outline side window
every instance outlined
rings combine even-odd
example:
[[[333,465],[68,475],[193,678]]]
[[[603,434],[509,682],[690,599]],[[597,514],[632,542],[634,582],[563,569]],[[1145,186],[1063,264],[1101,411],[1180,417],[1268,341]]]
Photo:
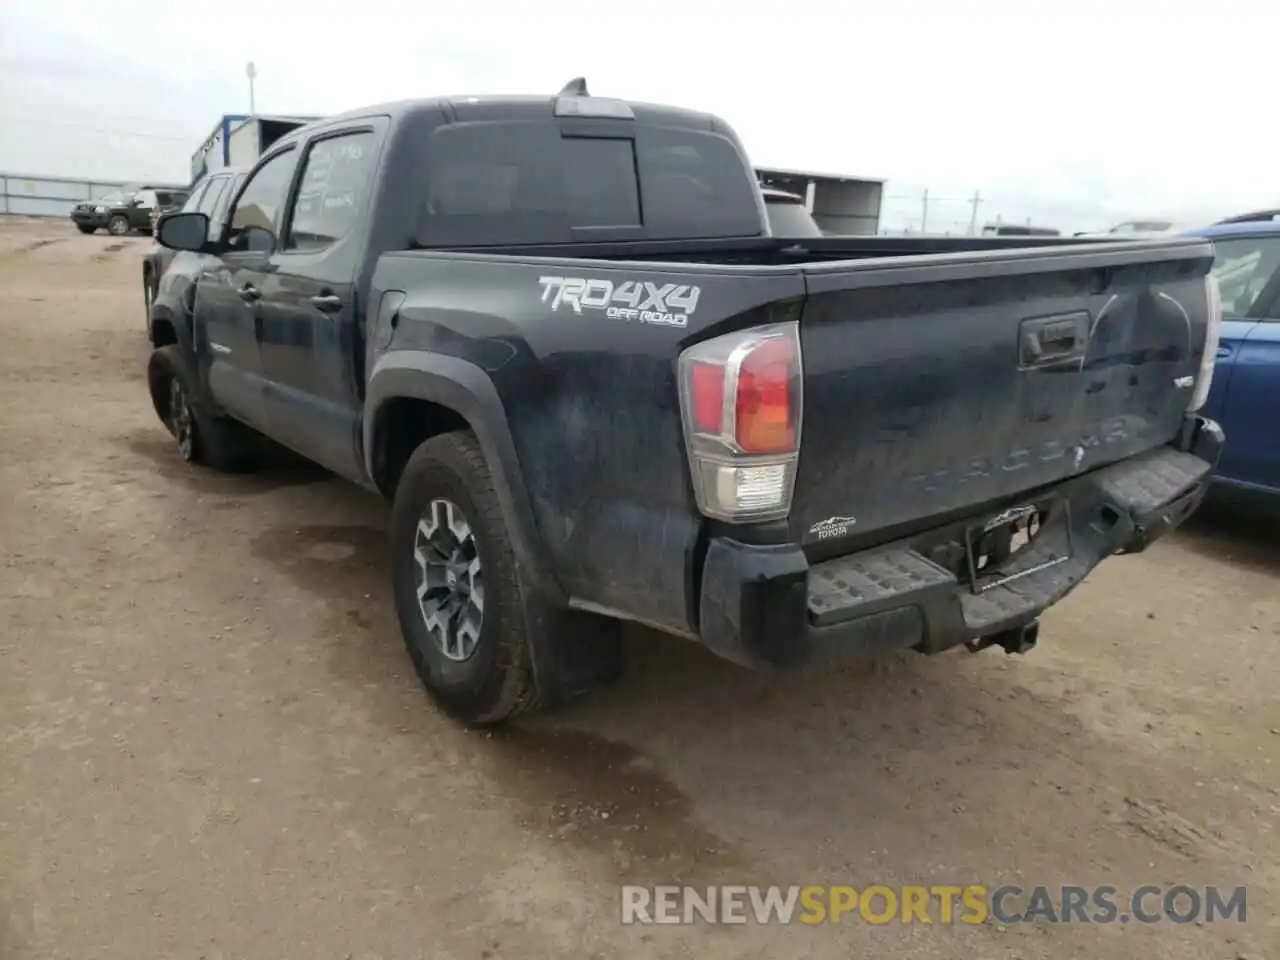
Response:
[[[252,174],[232,213],[227,243],[232,252],[256,252],[271,253],[277,248],[276,225],[285,200],[294,166],[294,151],[287,150],[272,157]]]
[[[284,249],[306,252],[320,250],[342,239],[350,233],[363,206],[372,169],[374,136],[371,132],[364,131],[325,138],[312,143],[305,156],[299,188],[291,214]]]
[[[210,185],[211,181],[205,181],[196,188],[189,197],[182,208],[182,212],[194,212],[201,209],[200,204],[202,198]]]
[[[215,209],[213,218],[215,222],[220,224],[225,220],[229,206],[245,182],[246,174],[237,175],[229,181],[229,185],[222,195]]]
[[[207,188],[195,209],[210,216],[213,221],[215,211],[228,183],[228,177],[219,177],[211,180]]]
[[[1218,282],[1225,316],[1238,318],[1253,316],[1255,306],[1266,307],[1265,299],[1274,303],[1274,279],[1280,269],[1280,237],[1260,237],[1256,238],[1234,238],[1215,241],[1215,259],[1211,272]],[[1277,312],[1272,308],[1269,313]]]

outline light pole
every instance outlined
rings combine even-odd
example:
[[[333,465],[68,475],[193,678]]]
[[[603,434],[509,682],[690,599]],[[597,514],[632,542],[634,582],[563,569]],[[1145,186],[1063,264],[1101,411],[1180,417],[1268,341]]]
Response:
[[[254,82],[256,77],[256,68],[253,61],[249,61],[246,65],[245,72],[249,86],[249,97],[250,115],[256,115]]]

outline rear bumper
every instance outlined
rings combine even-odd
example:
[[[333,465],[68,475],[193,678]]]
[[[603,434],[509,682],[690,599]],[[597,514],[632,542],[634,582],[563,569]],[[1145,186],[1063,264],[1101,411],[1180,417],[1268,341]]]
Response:
[[[934,653],[964,642],[1020,630],[1079,584],[1096,565],[1113,554],[1139,552],[1184,521],[1201,502],[1221,452],[1223,433],[1216,423],[1194,416],[1176,443],[1062,483],[1043,493],[1056,503],[1037,538],[1002,571],[1011,578],[980,592],[932,558],[953,547],[958,533],[981,516],[896,543],[811,566],[798,545],[757,547],[721,537],[711,540],[704,565],[699,615],[701,640],[714,652],[742,665],[767,668],[842,662],[907,647]]]

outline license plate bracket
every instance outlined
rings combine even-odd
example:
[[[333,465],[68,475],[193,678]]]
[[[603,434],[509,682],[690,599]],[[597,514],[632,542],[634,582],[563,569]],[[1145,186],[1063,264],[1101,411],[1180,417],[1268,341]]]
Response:
[[[967,528],[964,537],[968,585],[973,593],[978,594],[1064,562],[1072,556],[1070,505],[1068,501],[1050,502],[1017,505]],[[1011,570],[1052,522],[1056,526],[1060,520],[1065,529],[1067,542],[1065,553],[1051,555],[1041,562]]]

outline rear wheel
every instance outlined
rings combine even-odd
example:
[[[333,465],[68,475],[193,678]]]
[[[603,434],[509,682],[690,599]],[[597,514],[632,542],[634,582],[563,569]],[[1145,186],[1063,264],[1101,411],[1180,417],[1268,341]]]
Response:
[[[148,380],[154,407],[161,420],[172,435],[184,460],[224,470],[237,471],[252,467],[259,449],[254,434],[245,427],[233,421],[212,415],[201,400],[197,380],[180,347],[176,344],[162,347],[153,352],[148,369]]]
[[[423,684],[445,711],[466,722],[481,724],[502,722],[537,707],[538,700],[516,563],[487,463],[473,434],[458,432],[426,440],[409,459],[397,487],[392,514],[393,583],[397,612],[408,651]]]
[[[128,218],[123,215],[117,214],[110,217],[108,221],[107,228],[109,233],[114,236],[126,236],[131,230]]]

